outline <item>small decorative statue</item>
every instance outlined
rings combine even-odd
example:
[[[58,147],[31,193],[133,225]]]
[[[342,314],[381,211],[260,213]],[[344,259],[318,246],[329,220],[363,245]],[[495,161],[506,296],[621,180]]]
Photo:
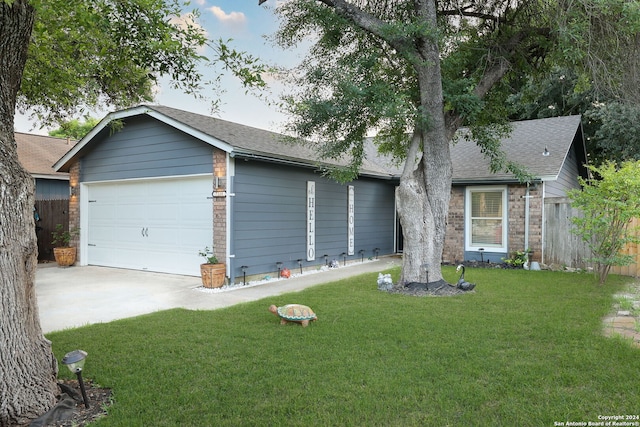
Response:
[[[304,327],[308,326],[309,322],[317,320],[317,316],[310,307],[298,304],[289,304],[281,307],[277,307],[274,305],[269,306],[269,311],[281,318],[281,325],[287,324],[289,322],[294,322],[299,323]]]
[[[378,289],[382,291],[388,291],[392,289],[393,285],[391,274],[385,274],[379,273],[377,282],[378,286]]]
[[[456,286],[457,288],[462,290],[465,291],[470,291],[474,289],[476,285],[465,280],[464,276],[465,272],[465,268],[464,265],[460,264],[456,269],[457,272],[461,271],[461,274]]]

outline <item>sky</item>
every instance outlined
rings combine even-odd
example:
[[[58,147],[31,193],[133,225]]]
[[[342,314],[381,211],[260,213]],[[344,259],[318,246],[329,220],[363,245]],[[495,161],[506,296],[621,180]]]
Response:
[[[199,8],[201,15],[198,22],[206,32],[209,40],[232,39],[231,46],[237,50],[247,52],[270,64],[285,66],[295,65],[301,58],[300,52],[283,51],[264,38],[278,29],[278,21],[273,11],[280,0],[270,0],[258,7],[258,0],[193,0],[187,11]],[[278,132],[282,130],[286,117],[275,109],[253,95],[245,93],[238,80],[231,76],[222,79],[222,87],[226,92],[220,96],[221,106],[217,113],[212,113],[210,100],[199,100],[191,96],[169,88],[166,81],[161,81],[156,94],[156,103],[200,114],[208,115],[246,125]],[[46,135],[49,129],[43,129],[26,115],[16,114],[15,131]],[[110,111],[86,111],[93,117],[101,119]],[[281,87],[276,82],[272,82],[273,99],[277,99],[277,94]],[[203,96],[212,98],[215,93],[204,91]],[[203,69],[205,78],[214,74]]]

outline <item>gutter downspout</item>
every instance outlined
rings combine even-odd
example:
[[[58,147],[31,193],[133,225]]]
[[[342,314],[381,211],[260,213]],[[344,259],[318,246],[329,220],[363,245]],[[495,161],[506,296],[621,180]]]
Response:
[[[529,247],[529,233],[530,211],[530,204],[529,200],[531,196],[530,197],[530,192],[529,183],[527,183],[526,192],[524,197],[525,199],[525,222],[524,245],[524,251],[527,251]]]

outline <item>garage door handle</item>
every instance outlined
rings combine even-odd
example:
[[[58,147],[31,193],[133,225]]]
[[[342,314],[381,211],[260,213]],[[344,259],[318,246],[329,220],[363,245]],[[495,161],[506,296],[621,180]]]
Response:
[[[145,231],[145,237],[148,237],[148,228],[146,228]]]
[[[145,234],[144,233],[144,229],[145,231],[144,226],[141,230],[141,234],[143,238]]]

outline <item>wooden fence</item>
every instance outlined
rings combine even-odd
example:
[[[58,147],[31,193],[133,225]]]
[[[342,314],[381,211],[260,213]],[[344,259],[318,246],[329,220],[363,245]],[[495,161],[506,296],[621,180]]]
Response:
[[[543,262],[548,265],[562,266],[585,269],[592,265],[586,261],[592,256],[588,247],[580,238],[571,232],[572,226],[571,218],[582,214],[579,210],[572,208],[568,198],[549,198],[545,200],[544,211],[544,257]],[[640,246],[635,244],[625,246],[623,253],[634,256],[635,262],[627,266],[619,267],[612,267],[611,273],[637,277],[640,276]],[[640,219],[634,219],[629,226],[636,227],[640,224]]]
[[[38,242],[38,260],[43,261],[50,260],[54,260],[53,253],[52,237],[51,233],[54,231],[56,224],[62,224],[65,230],[68,230],[69,222],[69,202],[67,198],[64,200],[36,200],[35,207],[38,213],[40,220],[36,222],[36,231]]]

